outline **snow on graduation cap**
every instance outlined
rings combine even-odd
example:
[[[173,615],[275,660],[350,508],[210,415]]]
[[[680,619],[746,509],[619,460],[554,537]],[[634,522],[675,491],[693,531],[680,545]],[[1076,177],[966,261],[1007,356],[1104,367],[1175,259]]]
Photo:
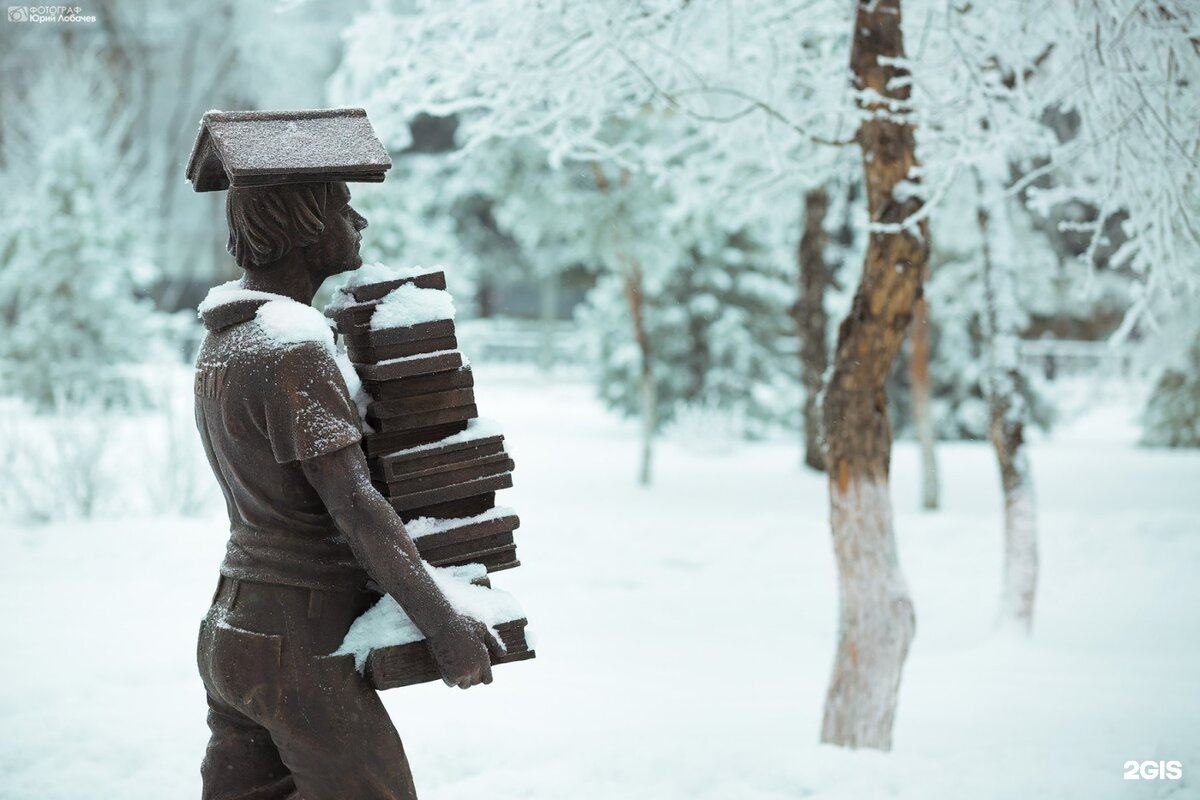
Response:
[[[342,181],[353,182],[382,182],[391,160],[361,108],[289,111],[208,111],[202,118],[199,131],[186,168],[186,177],[197,192],[218,191],[234,187],[251,187],[306,182]]]

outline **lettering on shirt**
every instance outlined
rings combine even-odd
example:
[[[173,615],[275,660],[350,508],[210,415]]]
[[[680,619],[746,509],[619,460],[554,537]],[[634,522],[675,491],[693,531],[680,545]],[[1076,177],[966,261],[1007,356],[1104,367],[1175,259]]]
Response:
[[[195,371],[194,384],[194,395],[200,397],[214,399],[219,397],[224,386],[227,369],[224,364],[198,364]]]

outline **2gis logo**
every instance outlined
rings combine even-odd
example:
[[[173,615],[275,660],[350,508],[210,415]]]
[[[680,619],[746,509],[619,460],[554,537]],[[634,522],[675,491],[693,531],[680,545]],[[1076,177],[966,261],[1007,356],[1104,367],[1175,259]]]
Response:
[[[1144,761],[1128,760],[1123,763],[1123,776],[1125,780],[1179,780],[1183,777],[1182,762],[1177,760],[1165,761],[1156,761],[1150,760]]]

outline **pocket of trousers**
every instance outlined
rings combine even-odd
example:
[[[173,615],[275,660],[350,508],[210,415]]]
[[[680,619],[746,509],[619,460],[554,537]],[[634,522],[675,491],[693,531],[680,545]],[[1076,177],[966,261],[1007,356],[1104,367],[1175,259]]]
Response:
[[[286,679],[282,672],[283,637],[276,635],[264,634],[233,627],[224,622],[211,623],[211,647],[207,659],[202,656],[202,676],[208,689],[218,697],[260,723],[278,713],[285,689]]]

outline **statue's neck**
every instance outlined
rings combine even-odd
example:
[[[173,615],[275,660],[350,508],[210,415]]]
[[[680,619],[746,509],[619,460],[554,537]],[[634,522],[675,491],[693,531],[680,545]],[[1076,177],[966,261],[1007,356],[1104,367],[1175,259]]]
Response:
[[[247,289],[282,295],[310,306],[320,285],[305,264],[298,258],[292,257],[294,253],[289,253],[273,265],[265,269],[248,270],[242,280],[242,285]]]

